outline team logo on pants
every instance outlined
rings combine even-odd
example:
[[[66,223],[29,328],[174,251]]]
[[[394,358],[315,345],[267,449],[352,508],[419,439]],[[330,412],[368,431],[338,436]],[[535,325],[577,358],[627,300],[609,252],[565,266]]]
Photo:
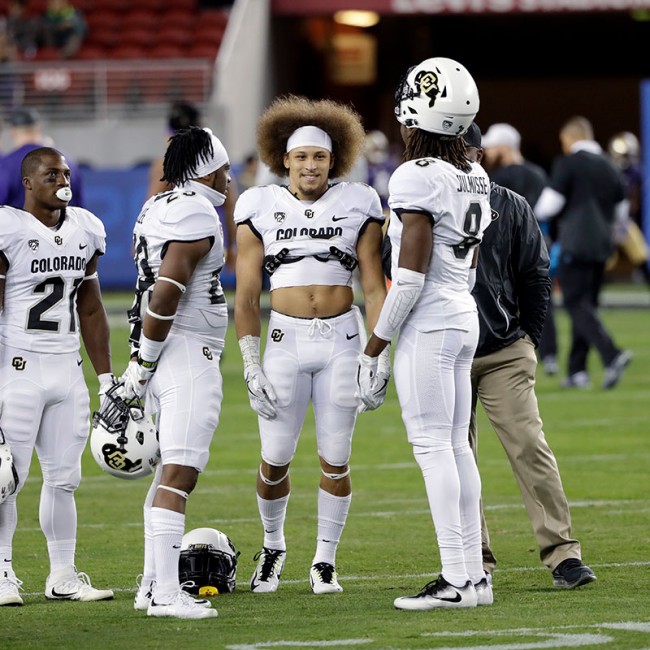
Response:
[[[284,336],[284,332],[280,329],[276,328],[272,330],[270,337],[274,342],[281,342]]]
[[[213,356],[211,351],[209,347],[205,346],[202,350],[203,355],[210,361],[212,361],[213,360]]]
[[[24,358],[17,356],[12,359],[12,367],[19,371],[23,371],[25,369],[26,365],[26,361]]]

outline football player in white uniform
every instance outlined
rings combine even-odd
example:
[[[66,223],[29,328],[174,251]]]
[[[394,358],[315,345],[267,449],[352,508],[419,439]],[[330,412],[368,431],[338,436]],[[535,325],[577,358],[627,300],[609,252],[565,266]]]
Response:
[[[381,240],[384,217],[377,191],[362,183],[330,183],[329,179],[344,176],[363,149],[365,135],[360,119],[354,110],[331,101],[313,101],[291,95],[274,101],[258,123],[259,158],[278,176],[289,176],[288,185],[269,185],[249,189],[240,196],[235,209],[238,250],[236,270],[235,322],[244,362],[244,370],[252,408],[258,413],[262,459],[257,478],[258,506],[264,530],[264,542],[250,586],[255,593],[276,592],[286,556],[284,525],[290,490],[289,469],[310,400],[315,414],[318,451],[322,473],[319,486],[317,546],[310,571],[310,585],[315,594],[342,592],[335,568],[336,553],[351,502],[350,460],[352,435],[360,403],[355,394],[355,375],[358,356],[367,336],[359,308],[353,306],[352,275],[358,266],[369,326],[374,328],[387,288],[381,267]],[[270,275],[271,311],[263,363],[260,359],[260,301],[264,269]],[[383,378],[388,384],[389,364],[387,351],[382,360]]]
[[[186,502],[208,460],[210,444],[219,421],[222,398],[222,380],[219,367],[228,321],[227,307],[219,277],[224,261],[223,233],[215,207],[223,204],[230,180],[228,155],[220,140],[208,129],[192,127],[180,131],[171,138],[163,162],[164,177],[174,189],[153,196],[144,204],[134,228],[133,240],[138,277],[134,305],[130,311],[132,360],[123,376],[126,398],[145,395],[145,410],[157,413],[161,459],[144,504],[144,571],[134,602],[135,610],[146,610],[148,615],[198,619],[216,617],[217,613],[208,600],[196,600],[180,588],[179,580],[179,557],[185,525]]]
[[[377,372],[377,357],[399,330],[399,338],[395,351],[395,382],[408,438],[423,475],[443,566],[440,577],[426,585],[418,595],[395,599],[395,608],[420,610],[441,607],[471,607],[492,602],[491,587],[482,568],[480,517],[480,476],[467,439],[471,407],[471,366],[478,339],[479,327],[476,304],[470,292],[473,285],[479,242],[491,219],[489,178],[481,166],[468,160],[462,136],[470,126],[480,105],[475,81],[462,65],[447,58],[432,58],[410,69],[397,91],[395,111],[406,148],[404,162],[393,174],[389,183],[390,221],[388,231],[392,247],[392,284],[376,326],[360,362],[358,378],[360,396],[369,409],[377,406],[375,394],[382,381]]]
[[[60,151],[46,147],[33,150],[23,158],[21,172],[25,195],[24,209],[0,206],[0,401],[2,405],[1,426],[11,447],[21,489],[25,484],[35,448],[43,476],[39,514],[40,524],[47,541],[50,569],[45,588],[45,598],[84,601],[111,600],[113,591],[93,589],[87,575],[75,569],[77,515],[74,494],[81,480],[81,459],[89,433],[89,396],[81,365],[80,333],[89,358],[100,379],[100,396],[114,383],[111,366],[108,320],[102,302],[97,270],[99,256],[105,252],[105,229],[99,218],[84,209],[67,205],[72,197],[69,167]],[[0,605],[24,605],[19,590],[21,584],[12,567],[12,542],[17,523],[16,492],[0,505]]]

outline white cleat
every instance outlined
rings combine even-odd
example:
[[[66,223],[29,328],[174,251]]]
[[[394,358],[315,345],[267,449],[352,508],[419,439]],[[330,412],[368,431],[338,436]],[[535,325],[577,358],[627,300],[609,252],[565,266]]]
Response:
[[[264,548],[252,558],[258,562],[257,566],[251,580],[251,591],[258,593],[272,593],[277,590],[284,565],[286,557],[286,551],[271,549]]]
[[[310,570],[310,583],[313,594],[325,594],[342,592],[343,589],[338,582],[337,573],[333,565],[325,562],[320,562],[313,565]]]
[[[141,574],[136,578],[137,590],[134,598],[134,602],[133,606],[135,611],[146,611],[148,608],[152,598],[153,587],[155,582],[154,580],[143,581],[143,575]]]
[[[492,583],[492,577],[490,574],[486,573],[484,578],[474,585],[477,596],[477,606],[487,606],[492,605],[494,601]]]
[[[4,570],[0,575],[0,606],[22,606],[24,603],[19,591],[21,588],[22,582],[16,576],[13,570]]]
[[[469,581],[462,587],[455,587],[449,583],[440,575],[436,580],[429,582],[416,596],[400,597],[394,600],[394,608],[406,610],[428,610],[438,608],[472,608],[477,606],[477,595],[473,584]]]
[[[82,572],[78,572],[74,566],[70,566],[55,571],[47,577],[45,592],[46,598],[54,600],[70,600],[88,602],[113,599],[114,595],[113,590],[101,590],[93,588],[90,582],[88,575]]]
[[[199,601],[196,600],[183,590],[179,591],[170,603],[158,603],[152,598],[147,610],[148,616],[159,617],[170,617],[186,619],[197,619],[216,618],[218,614],[217,610],[212,608],[209,602],[207,607]]]

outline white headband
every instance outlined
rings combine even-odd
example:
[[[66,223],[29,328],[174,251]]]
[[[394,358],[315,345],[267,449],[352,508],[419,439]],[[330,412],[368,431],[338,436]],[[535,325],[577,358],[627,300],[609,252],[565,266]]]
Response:
[[[287,142],[286,153],[298,147],[303,147],[310,146],[319,147],[325,149],[331,153],[332,151],[332,142],[330,137],[326,132],[319,128],[314,126],[304,126],[295,130],[289,138]]]
[[[213,149],[213,156],[206,161],[199,160],[196,169],[196,174],[195,178],[201,178],[217,170],[229,162],[228,155],[225,148],[219,139],[213,134],[212,130],[208,128],[202,129],[209,134],[211,138]]]

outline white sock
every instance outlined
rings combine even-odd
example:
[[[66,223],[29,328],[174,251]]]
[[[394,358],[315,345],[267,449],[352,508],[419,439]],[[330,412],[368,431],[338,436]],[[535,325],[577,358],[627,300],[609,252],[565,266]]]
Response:
[[[77,512],[73,492],[49,486],[44,483],[42,487],[39,508],[39,518],[40,524],[47,541],[47,545],[50,562],[50,572],[69,566],[74,566],[75,554],[77,522]]]
[[[318,528],[316,552],[312,563],[325,562],[335,566],[336,551],[347,519],[351,501],[351,495],[343,497],[334,496],[319,487],[318,498]]]
[[[263,546],[270,549],[286,551],[286,543],[284,533],[284,526],[289,498],[290,495],[272,500],[266,500],[257,495],[258,508],[264,529],[264,541]]]
[[[185,524],[185,514],[154,506],[151,510],[151,522],[156,571],[156,584],[154,590],[154,599],[156,603],[167,603],[171,602],[180,589],[179,576],[179,564],[180,550]]]

